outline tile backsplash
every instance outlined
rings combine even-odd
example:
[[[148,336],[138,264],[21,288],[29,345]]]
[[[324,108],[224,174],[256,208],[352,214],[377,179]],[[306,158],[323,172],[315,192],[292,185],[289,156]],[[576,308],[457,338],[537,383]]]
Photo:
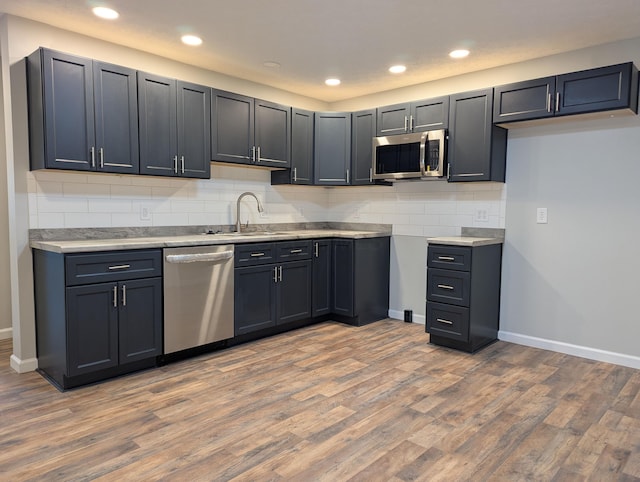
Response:
[[[265,214],[259,215],[253,198],[244,198],[241,209],[241,220],[253,224],[266,224],[328,221],[393,224],[393,234],[413,236],[436,236],[459,235],[462,226],[490,228],[505,228],[506,185],[499,183],[448,183],[444,181],[407,181],[388,186],[338,187],[290,186],[270,186],[270,172],[265,170],[213,164],[210,179],[203,180],[62,171],[34,171],[28,173],[30,229],[205,225],[235,224],[236,198],[243,192],[252,191],[264,202]]]

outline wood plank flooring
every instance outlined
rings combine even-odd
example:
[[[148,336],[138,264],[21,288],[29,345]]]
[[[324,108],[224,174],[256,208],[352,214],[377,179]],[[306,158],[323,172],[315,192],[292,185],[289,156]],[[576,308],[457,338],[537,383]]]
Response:
[[[498,341],[474,356],[430,345],[422,325],[386,320],[360,328],[329,322],[61,394],[37,373],[17,374],[9,368],[10,340],[0,344],[0,481],[122,480],[219,481],[477,481],[492,480],[573,481],[640,480],[640,371]]]

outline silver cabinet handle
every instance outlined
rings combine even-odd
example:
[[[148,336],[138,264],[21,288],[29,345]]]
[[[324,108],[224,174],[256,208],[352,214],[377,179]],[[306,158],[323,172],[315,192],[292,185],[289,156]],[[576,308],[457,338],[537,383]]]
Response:
[[[439,284],[436,286],[441,289],[454,290],[454,287],[449,285],[445,285]]]
[[[113,306],[116,307],[117,307],[117,286],[114,285],[113,290]]]
[[[278,270],[276,266],[274,266],[274,282],[278,283]]]
[[[100,168],[103,169],[104,167],[104,149],[102,146],[99,150],[100,164]]]
[[[301,249],[292,249],[291,251],[290,249],[290,254],[301,253],[304,251]]]
[[[174,164],[174,171],[177,175],[178,173],[178,157],[176,154],[173,158]]]
[[[92,146],[90,149],[90,157],[91,167],[94,168],[96,167],[95,158],[95,147]]]
[[[126,306],[127,302],[126,301],[126,285],[122,285],[122,305],[125,306]]]
[[[552,103],[552,95],[553,94],[549,93],[547,99],[547,112],[549,113],[553,112],[551,111]]]
[[[453,323],[454,322],[445,319],[437,318],[436,321],[447,324],[452,325]]]
[[[185,160],[184,156],[181,156],[181,173],[184,174],[185,172]]]
[[[108,270],[118,270],[131,268],[129,264],[122,264],[124,265],[118,265],[110,266],[109,265]]]
[[[254,164],[256,161],[256,146],[252,146],[251,151],[251,156],[252,158],[251,160]]]
[[[372,170],[372,168],[369,168],[369,179],[370,183],[373,183]]]
[[[407,132],[408,124],[408,119],[406,115],[404,118],[404,131]]]
[[[555,112],[558,112],[560,108],[560,92],[557,92],[556,95]]]
[[[261,160],[261,148],[259,145],[257,148],[257,158],[256,162],[259,163]]]
[[[293,182],[297,182],[297,168],[294,167],[293,172]]]
[[[454,257],[446,256],[438,256],[438,259],[444,261],[455,261],[455,259]]]
[[[281,283],[282,279],[282,265],[280,265],[279,268],[279,280]]]
[[[260,257],[265,256],[265,253],[263,252],[255,252],[250,254],[251,257]]]
[[[414,127],[414,124],[413,115],[410,115],[409,128],[410,131],[413,131]]]
[[[319,244],[317,241],[315,244],[315,256],[316,258],[319,257]]]
[[[349,184],[350,182],[350,171],[348,168],[346,171],[346,184]]]

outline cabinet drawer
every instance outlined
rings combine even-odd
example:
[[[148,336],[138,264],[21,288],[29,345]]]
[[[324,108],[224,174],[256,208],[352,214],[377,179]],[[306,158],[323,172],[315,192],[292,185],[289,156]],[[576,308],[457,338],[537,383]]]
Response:
[[[235,245],[235,266],[250,266],[274,263],[276,259],[276,243],[254,243],[256,244]]]
[[[74,254],[65,256],[65,280],[67,286],[116,281],[162,276],[162,250],[153,250],[117,251],[86,254]]]
[[[467,308],[437,303],[431,302],[427,302],[426,309],[426,331],[431,334],[465,342],[469,340],[469,309]]]
[[[432,268],[437,268],[461,271],[470,271],[472,247],[464,247],[444,245],[428,245],[427,267]]]
[[[427,271],[427,300],[453,304],[461,306],[469,306],[470,294],[470,274],[467,272],[429,268]]]
[[[302,241],[281,242],[277,243],[277,261],[289,261],[301,259],[311,259],[312,242],[309,240],[300,240]]]

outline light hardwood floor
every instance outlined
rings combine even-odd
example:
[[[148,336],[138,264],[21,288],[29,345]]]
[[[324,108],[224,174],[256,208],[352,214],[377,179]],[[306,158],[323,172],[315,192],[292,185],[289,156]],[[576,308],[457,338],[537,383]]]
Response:
[[[234,480],[338,481],[587,480],[640,480],[640,371],[498,341],[474,356],[430,345],[422,325],[386,320],[358,328],[335,323],[326,323],[61,394],[37,373],[16,374],[7,366],[12,342],[0,341],[0,481],[43,480],[130,480],[211,481]]]

